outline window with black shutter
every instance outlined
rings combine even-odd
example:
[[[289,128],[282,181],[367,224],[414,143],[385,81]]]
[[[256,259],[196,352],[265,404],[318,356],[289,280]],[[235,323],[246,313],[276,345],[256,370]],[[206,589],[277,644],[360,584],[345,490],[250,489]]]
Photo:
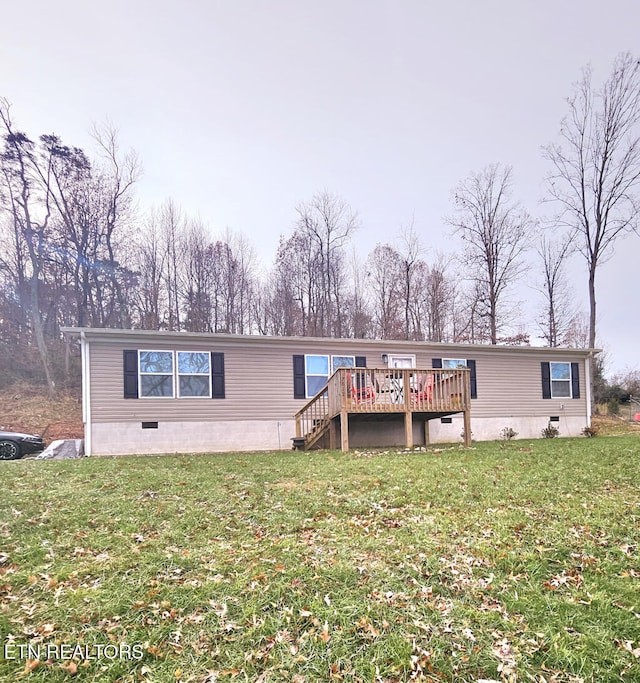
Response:
[[[580,399],[580,382],[579,363],[575,362],[541,362],[542,395],[543,399]]]
[[[432,369],[441,369],[465,367],[470,370],[470,399],[477,399],[476,361],[471,359],[452,359],[434,358],[432,361]]]

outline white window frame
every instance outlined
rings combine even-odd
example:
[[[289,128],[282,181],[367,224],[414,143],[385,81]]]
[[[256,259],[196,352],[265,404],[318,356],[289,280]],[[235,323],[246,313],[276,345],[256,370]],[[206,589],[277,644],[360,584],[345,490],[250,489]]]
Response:
[[[138,349],[138,392],[139,398],[156,400],[161,399],[170,399],[175,398],[176,393],[175,390],[175,355],[173,350],[161,349]],[[170,354],[172,359],[172,372],[143,372],[141,368],[141,353],[159,353]],[[164,396],[142,395],[142,378],[145,376],[171,376],[171,384],[172,394],[169,396]]]
[[[548,363],[550,371],[549,376],[551,399],[573,399],[573,386],[571,368],[571,362],[552,362]],[[568,366],[568,379],[553,379],[553,366],[561,365]],[[558,395],[554,393],[554,382],[562,382],[568,384],[568,395]]]
[[[352,359],[353,365],[351,366],[338,366],[341,367],[355,367],[355,356],[348,354],[327,354],[317,353],[313,354],[304,354],[305,386],[305,394],[307,398],[312,398],[317,394],[311,394],[309,391],[308,377],[325,377],[325,386],[332,374],[335,372],[334,363],[334,358],[347,358]],[[327,358],[328,375],[307,372],[307,357],[322,358]]]
[[[331,355],[330,370],[332,375],[339,367],[348,367],[355,368],[355,356],[348,354],[337,354]],[[336,358],[346,359],[350,359],[352,361],[352,365],[340,365],[336,367],[334,363]]]
[[[411,363],[411,368],[416,368],[416,354],[388,354],[387,362],[388,368],[392,368],[396,367],[393,364],[395,360],[400,359],[409,359]],[[396,369],[403,369],[400,367]]]
[[[304,365],[305,375],[305,394],[307,398],[311,398],[317,394],[310,394],[309,389],[309,377],[324,377],[327,382],[330,374],[325,375],[317,373],[309,373],[307,366],[307,359],[312,357],[315,358],[325,358],[327,365],[327,371],[329,372],[331,365],[331,356],[328,354],[323,354],[318,353],[314,354],[305,354],[304,359],[305,367]]]
[[[468,368],[467,359],[457,358],[442,358],[442,365],[443,369],[451,369]],[[451,365],[444,365],[447,363],[452,363],[455,362],[456,364],[455,366]]]
[[[212,399],[212,361],[210,352],[197,350],[173,349],[138,349],[138,391],[139,399],[150,399],[154,400],[163,399]],[[209,359],[209,373],[187,373],[179,372],[178,361],[180,353],[204,353],[208,355]],[[142,353],[162,353],[171,354],[172,360],[172,372],[142,372],[140,364]],[[147,376],[168,376],[171,375],[171,382],[172,394],[165,396],[151,396],[142,394],[142,377]],[[185,396],[180,394],[180,376],[208,376],[208,394],[201,396]]]
[[[198,351],[192,350],[188,351],[182,350],[175,350],[175,360],[174,364],[176,373],[175,379],[176,389],[176,394],[178,398],[189,398],[193,399],[212,398],[212,365],[211,353],[206,351]],[[208,356],[209,370],[207,373],[192,373],[180,372],[179,367],[179,353],[200,354],[204,354]],[[183,396],[180,391],[180,377],[208,377],[208,394],[200,396],[192,395]]]

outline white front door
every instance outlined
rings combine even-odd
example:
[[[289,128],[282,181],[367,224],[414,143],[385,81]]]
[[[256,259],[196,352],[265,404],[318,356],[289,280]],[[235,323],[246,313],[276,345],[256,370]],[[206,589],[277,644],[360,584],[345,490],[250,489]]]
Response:
[[[416,368],[416,359],[415,355],[388,355],[388,366],[391,368]]]
[[[388,373],[389,383],[389,389],[392,403],[404,403],[404,382],[403,373]],[[416,364],[416,359],[415,355],[390,355],[388,357],[388,367],[396,369],[415,368]]]

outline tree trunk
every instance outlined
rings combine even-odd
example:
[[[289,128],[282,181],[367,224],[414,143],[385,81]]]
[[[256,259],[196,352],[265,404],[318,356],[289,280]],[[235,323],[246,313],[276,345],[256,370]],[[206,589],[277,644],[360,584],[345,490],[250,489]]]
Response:
[[[596,345],[596,293],[595,282],[597,262],[593,261],[590,266],[589,271],[589,280],[588,284],[589,294],[589,346],[592,350]],[[596,367],[596,360],[593,354],[590,358],[590,396],[594,396],[595,377]]]
[[[55,395],[55,383],[53,379],[50,364],[49,355],[44,335],[41,316],[39,308],[38,284],[34,277],[31,286],[31,301],[30,312],[36,344],[41,360],[47,385],[48,397],[52,399]]]

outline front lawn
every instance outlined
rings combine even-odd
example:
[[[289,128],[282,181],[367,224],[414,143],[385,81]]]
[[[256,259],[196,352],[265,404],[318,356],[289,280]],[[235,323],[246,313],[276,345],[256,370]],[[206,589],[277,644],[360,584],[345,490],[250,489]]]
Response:
[[[325,452],[3,462],[0,507],[0,631],[7,659],[0,658],[0,680],[55,681],[215,681],[461,681],[640,681],[640,438],[628,436],[476,444],[472,449],[442,447],[428,452]]]

